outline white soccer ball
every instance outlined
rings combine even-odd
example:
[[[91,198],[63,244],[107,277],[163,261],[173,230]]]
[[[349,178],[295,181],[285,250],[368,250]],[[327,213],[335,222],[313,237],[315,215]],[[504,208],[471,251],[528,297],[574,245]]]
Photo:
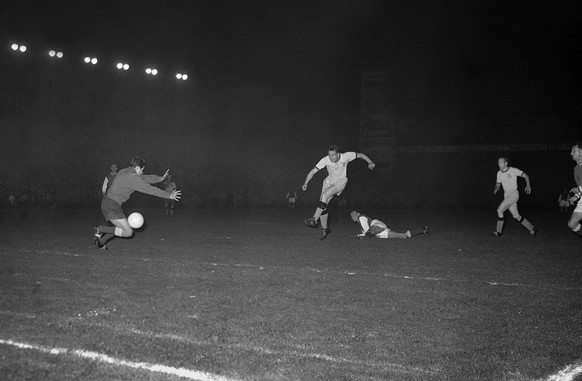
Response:
[[[138,229],[142,227],[144,223],[144,219],[142,215],[139,213],[135,212],[131,214],[130,214],[128,218],[128,222],[131,228],[136,229]]]

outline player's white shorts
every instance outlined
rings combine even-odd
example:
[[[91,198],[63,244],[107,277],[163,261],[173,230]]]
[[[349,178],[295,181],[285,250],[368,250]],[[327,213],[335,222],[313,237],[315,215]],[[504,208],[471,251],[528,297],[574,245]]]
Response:
[[[505,195],[504,199],[499,206],[499,209],[503,212],[508,209],[517,204],[519,200],[519,191],[515,191]]]
[[[322,189],[322,196],[325,191],[326,191],[331,188],[333,191],[335,195],[339,196],[347,186],[348,180],[347,178],[334,179],[330,179],[328,176],[323,182]]]
[[[580,199],[577,203],[577,205],[575,209],[574,208],[574,213],[582,213],[582,199]]]
[[[377,220],[373,220],[371,223],[371,227],[374,226],[379,227],[385,229],[381,232],[376,234],[376,237],[379,238],[386,239],[388,238],[388,234],[390,230],[386,225],[386,224],[381,221]]]

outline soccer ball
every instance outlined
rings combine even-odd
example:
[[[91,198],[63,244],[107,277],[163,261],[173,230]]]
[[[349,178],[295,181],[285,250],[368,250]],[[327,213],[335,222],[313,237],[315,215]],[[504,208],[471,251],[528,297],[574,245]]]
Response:
[[[135,212],[131,214],[130,214],[128,218],[128,222],[131,228],[136,229],[138,229],[142,227],[144,223],[144,219],[142,215],[139,213]]]

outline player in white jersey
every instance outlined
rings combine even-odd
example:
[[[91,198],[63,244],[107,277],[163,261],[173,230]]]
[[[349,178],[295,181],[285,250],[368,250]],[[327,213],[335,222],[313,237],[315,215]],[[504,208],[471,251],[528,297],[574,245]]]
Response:
[[[388,228],[386,224],[379,220],[371,218],[354,210],[350,214],[352,221],[358,223],[361,229],[361,233],[356,237],[362,239],[366,238],[371,239],[375,237],[385,239],[402,239],[411,238],[420,235],[424,235],[430,238],[431,236],[429,226],[424,226],[423,229],[413,230],[409,230],[404,233],[396,232]]]
[[[332,145],[328,147],[328,155],[320,160],[312,170],[308,174],[302,187],[302,191],[306,191],[310,181],[319,170],[326,168],[329,173],[323,183],[322,190],[319,203],[313,216],[305,220],[305,225],[316,228],[319,220],[321,221],[322,233],[321,239],[324,240],[331,231],[328,227],[327,223],[328,217],[327,210],[327,206],[329,202],[333,197],[342,193],[348,183],[347,172],[347,167],[348,163],[358,158],[360,158],[366,161],[370,170],[374,169],[375,165],[369,157],[362,153],[351,152],[341,153],[337,145]]]
[[[499,170],[497,174],[497,181],[494,190],[495,195],[503,186],[504,194],[504,199],[497,209],[498,217],[496,229],[493,235],[497,237],[503,236],[504,218],[504,213],[508,209],[514,218],[529,231],[532,236],[536,236],[537,229],[524,217],[519,214],[517,205],[519,198],[518,184],[517,181],[518,177],[523,177],[526,183],[525,193],[530,195],[531,191],[530,177],[525,172],[513,167],[509,167],[509,162],[507,157],[499,157],[498,162]]]

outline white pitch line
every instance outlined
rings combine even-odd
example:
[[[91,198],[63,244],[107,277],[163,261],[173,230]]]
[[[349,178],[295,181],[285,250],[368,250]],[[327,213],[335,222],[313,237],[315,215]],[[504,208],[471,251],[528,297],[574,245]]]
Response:
[[[582,360],[574,364],[569,365],[565,368],[557,373],[548,377],[545,381],[573,381],[577,376],[582,375]]]
[[[226,377],[204,372],[182,368],[177,368],[163,365],[144,362],[135,362],[120,359],[92,351],[78,350],[32,344],[0,339],[0,344],[6,345],[22,349],[27,349],[49,354],[54,355],[71,355],[81,358],[109,364],[143,370],[151,372],[160,373],[177,376],[183,378],[200,381],[234,381]]]

